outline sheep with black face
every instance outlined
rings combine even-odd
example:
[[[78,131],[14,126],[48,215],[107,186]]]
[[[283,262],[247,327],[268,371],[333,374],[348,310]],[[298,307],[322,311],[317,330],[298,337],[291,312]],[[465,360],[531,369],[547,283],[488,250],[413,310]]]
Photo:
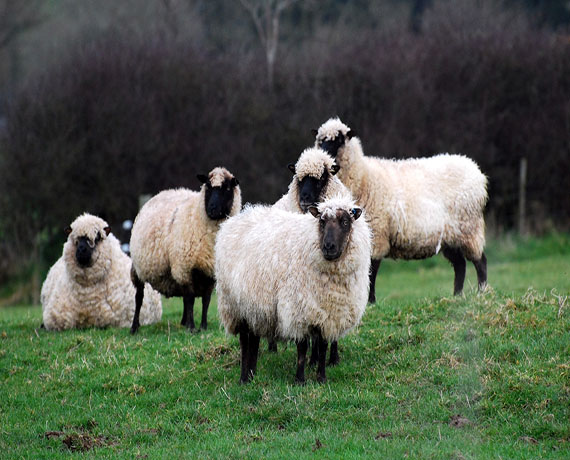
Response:
[[[394,160],[365,156],[359,139],[351,129],[337,118],[331,118],[312,134],[316,135],[315,145],[327,151],[340,165],[339,178],[349,189],[358,203],[366,209],[370,225],[374,234],[370,283],[370,303],[375,301],[375,279],[381,260],[386,257],[397,259],[420,259],[430,257],[440,252],[452,263],[455,272],[454,295],[461,294],[465,277],[466,259],[470,260],[476,269],[479,289],[484,289],[487,282],[487,263],[484,251],[485,239],[485,226],[483,212],[487,199],[487,179],[473,160],[461,155],[440,154],[429,158]]]
[[[325,151],[319,148],[307,148],[301,154],[295,164],[289,164],[288,168],[294,175],[288,188],[288,192],[279,199],[273,206],[276,208],[299,213],[306,213],[309,207],[329,197],[348,192],[346,188],[335,175],[339,172],[339,167],[334,161]]]
[[[296,163],[287,165],[289,169],[294,175],[288,188],[288,192],[272,206],[276,208],[286,210],[291,212],[306,213],[310,207],[339,194],[350,194],[348,190],[336,176],[340,168],[335,162],[333,158],[322,149],[311,147],[304,150],[299,157]],[[329,364],[334,365],[339,363],[338,343],[334,340],[331,344]],[[313,342],[310,364],[315,364],[318,359],[317,348]],[[271,341],[268,348],[272,351],[276,351],[277,347]]]
[[[73,328],[117,326],[126,327],[130,325],[135,308],[135,290],[130,279],[131,259],[121,250],[119,241],[111,234],[109,226],[103,219],[89,214],[82,214],[66,230],[68,237],[63,249],[63,254],[51,268],[41,289],[41,300],[43,312],[43,326],[49,330],[60,330]],[[150,324],[160,320],[162,311],[160,294],[154,291],[147,283],[144,287],[145,293],[145,301],[141,310],[141,323]]]
[[[184,309],[181,324],[195,331],[193,307],[196,296],[202,298],[202,306],[201,329],[207,329],[207,314],[210,300],[214,285],[214,243],[220,224],[241,210],[241,193],[238,181],[226,168],[216,167],[207,175],[198,175],[198,179],[204,184],[198,192],[182,188],[162,191],[151,199],[142,207],[133,224],[130,246],[133,263],[132,279],[136,289],[136,308],[130,332],[135,333],[139,327],[139,312],[143,297],[143,283],[147,282],[166,297],[177,296],[183,297]]]
[[[296,381],[304,384],[306,355],[309,337],[316,338],[318,346],[317,381],[326,382],[325,359],[328,342],[335,341],[359,324],[366,305],[371,243],[370,229],[364,218],[362,210],[356,206],[349,195],[330,198],[316,206],[311,206],[307,214],[293,213],[262,205],[249,207],[222,225],[216,241],[216,273],[219,315],[227,333],[240,336],[241,354],[241,383],[247,382],[255,375],[260,337],[297,342],[298,355]]]

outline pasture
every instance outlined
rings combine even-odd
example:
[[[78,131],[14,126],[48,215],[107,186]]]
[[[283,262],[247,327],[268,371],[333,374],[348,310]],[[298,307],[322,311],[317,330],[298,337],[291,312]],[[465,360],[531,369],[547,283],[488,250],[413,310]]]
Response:
[[[555,234],[539,239],[502,238],[488,243],[489,290],[477,294],[474,268],[468,264],[464,297],[452,298],[453,268],[441,257],[415,262],[383,261],[376,285],[378,302],[368,307],[359,330],[339,341],[341,363],[327,370],[328,383],[316,384],[314,368],[307,371],[308,383],[304,387],[294,385],[296,346],[279,343],[277,355],[267,352],[267,342],[262,340],[257,374],[251,385],[239,385],[239,340],[225,335],[218,323],[215,297],[210,307],[208,331],[191,334],[181,327],[181,299],[167,299],[161,323],[143,327],[135,337],[126,329],[85,330],[50,333],[40,329],[41,310],[39,306],[0,308],[0,457],[5,458],[276,458],[411,458],[420,459],[537,458],[570,459],[570,235]]]

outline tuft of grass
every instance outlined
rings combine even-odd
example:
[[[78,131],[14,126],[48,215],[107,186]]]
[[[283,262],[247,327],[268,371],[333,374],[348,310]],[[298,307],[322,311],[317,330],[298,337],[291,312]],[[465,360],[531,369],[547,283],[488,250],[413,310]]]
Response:
[[[159,458],[182,457],[215,458],[416,458],[420,459],[533,458],[565,459],[570,457],[570,275],[570,259],[548,239],[528,244],[542,248],[529,259],[524,241],[507,251],[498,243],[489,245],[489,288],[481,294],[467,283],[464,296],[452,297],[453,270],[445,261],[438,258],[423,262],[383,262],[377,282],[377,303],[368,307],[360,328],[340,341],[341,364],[327,370],[328,384],[318,385],[313,368],[304,387],[294,385],[295,344],[279,344],[279,353],[268,353],[266,341],[262,341],[257,375],[251,385],[239,385],[239,343],[236,337],[226,337],[217,318],[215,297],[209,315],[209,330],[191,334],[179,325],[183,307],[180,299],[165,299],[163,320],[131,336],[128,329],[89,329],[53,333],[40,329],[41,308],[34,306],[0,309],[0,453],[8,458],[68,458],[70,454],[88,458]],[[474,283],[474,270],[466,275]]]

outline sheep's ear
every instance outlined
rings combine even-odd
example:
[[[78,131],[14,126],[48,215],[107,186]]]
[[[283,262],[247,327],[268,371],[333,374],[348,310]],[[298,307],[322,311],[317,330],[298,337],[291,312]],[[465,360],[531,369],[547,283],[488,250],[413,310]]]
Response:
[[[351,138],[356,136],[357,134],[354,130],[350,129],[349,130],[346,134],[346,136],[348,139],[352,139]]]
[[[197,176],[196,176],[201,183],[203,183],[203,184],[208,182],[208,176],[207,176],[203,174],[197,174]]]
[[[340,165],[339,165],[335,163],[331,166],[331,174],[333,175],[337,174],[340,169]]]
[[[103,229],[107,236],[111,233],[111,229],[110,226],[107,226]]]
[[[360,217],[362,213],[362,209],[357,207],[351,210],[351,212],[353,216],[354,220],[356,220]]]
[[[68,235],[72,232],[72,228],[69,226],[65,228],[64,231],[66,235]]]
[[[294,174],[296,173],[295,166],[295,164],[293,163],[289,163],[287,166],[290,171]]]
[[[313,217],[318,218],[320,217],[320,214],[317,207],[315,206],[310,206],[309,205],[308,210],[313,216]]]
[[[316,129],[311,129],[311,131],[312,135],[316,137],[318,133],[318,130]]]
[[[239,182],[237,178],[233,177],[232,177],[230,181],[230,185],[231,187],[235,187],[239,185]]]

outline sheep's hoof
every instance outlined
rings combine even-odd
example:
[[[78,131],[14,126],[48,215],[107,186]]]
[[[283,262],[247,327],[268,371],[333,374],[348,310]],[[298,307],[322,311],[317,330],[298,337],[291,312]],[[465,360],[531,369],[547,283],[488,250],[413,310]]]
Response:
[[[311,367],[316,365],[318,360],[310,358],[312,359],[309,360],[308,366]]]
[[[130,333],[133,335],[137,333],[138,331],[138,327],[132,326],[130,330]]]
[[[271,352],[276,352],[278,351],[277,346],[278,345],[274,342],[270,342],[268,345],[268,351]]]
[[[200,329],[201,330],[206,331],[207,329],[207,324],[201,324]]]
[[[375,296],[370,296],[368,300],[369,305],[370,304],[374,304],[376,303],[376,299]]]
[[[306,381],[307,380],[303,379],[302,380],[296,377],[295,380],[295,384],[300,386],[304,386],[306,385]]]
[[[250,381],[250,379],[248,378],[244,379],[240,378],[239,384],[241,385],[245,385],[249,383]]]
[[[339,364],[340,360],[338,356],[334,357],[331,357],[329,360],[328,365],[331,366],[335,366]]]
[[[319,384],[323,384],[326,383],[327,379],[326,376],[319,376],[321,375],[317,376],[317,381]]]

